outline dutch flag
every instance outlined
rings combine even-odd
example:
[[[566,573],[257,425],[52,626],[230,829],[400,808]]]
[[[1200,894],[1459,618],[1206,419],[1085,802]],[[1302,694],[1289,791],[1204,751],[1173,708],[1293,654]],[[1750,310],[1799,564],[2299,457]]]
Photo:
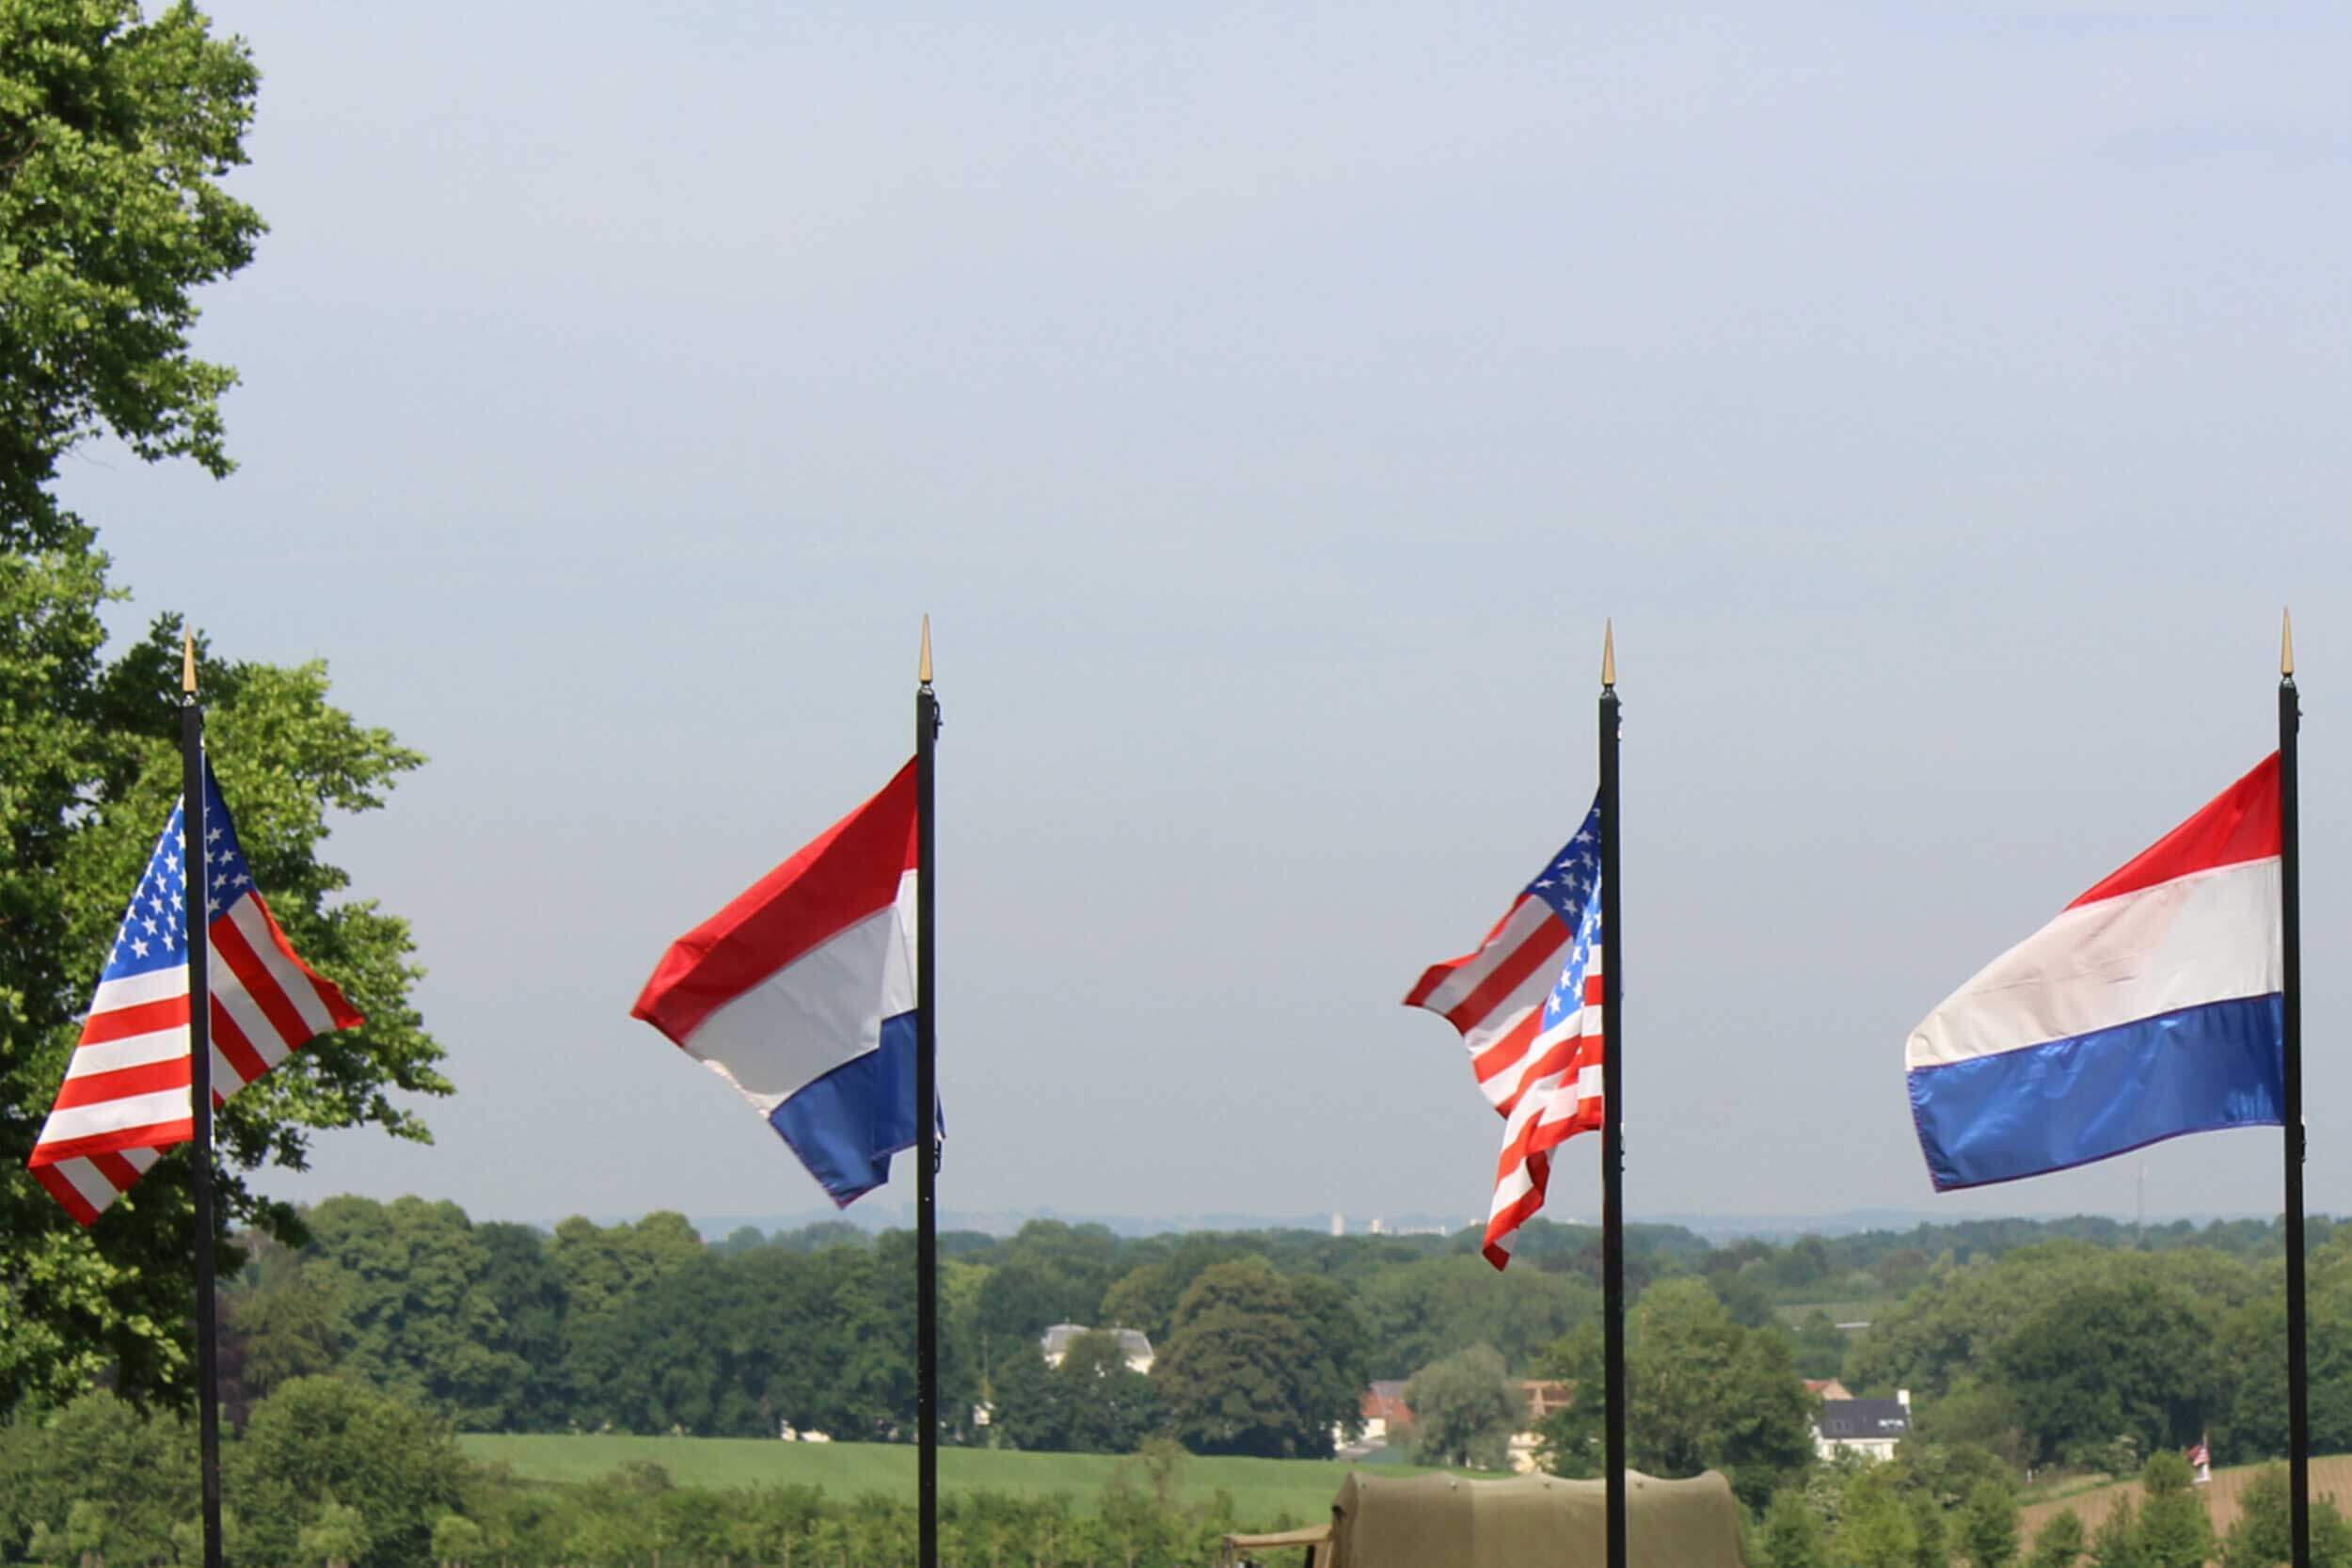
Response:
[[[760,1112],[839,1206],[887,1181],[891,1154],[915,1146],[917,798],[915,763],[910,761],[882,790],[669,948],[631,1010],[717,1073]]]
[[[2280,759],[2275,753],[2156,844],[2075,900],[2048,925],[1993,962],[1936,1008],[1909,1037],[1908,1088],[1923,1151],[1938,1191],[1982,1185],[2069,1168],[2186,1133],[2246,1126],[2280,1126],[2283,1118],[2283,963]]]

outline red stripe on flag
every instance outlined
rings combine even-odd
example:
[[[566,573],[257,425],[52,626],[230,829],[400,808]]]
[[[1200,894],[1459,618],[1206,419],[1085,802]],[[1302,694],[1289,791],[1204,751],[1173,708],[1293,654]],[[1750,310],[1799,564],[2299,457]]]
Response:
[[[2275,752],[2170,832],[2067,906],[2071,909],[2135,892],[2196,872],[2281,855],[2280,767]]]
[[[140,1171],[119,1152],[109,1151],[87,1156],[89,1163],[119,1193],[124,1192],[139,1179]]]
[[[338,1030],[363,1026],[366,1020],[347,1000],[338,987],[319,974],[294,951],[265,900],[257,890],[246,895],[261,918],[276,950],[309,980],[312,990],[332,1021],[332,1028]],[[316,1036],[312,1035],[291,1044],[289,1049],[297,1049]]]
[[[1404,1001],[1403,1006],[1425,1007],[1431,994],[1462,969],[1476,963],[1502,936],[1523,906],[1532,901],[1533,895],[1522,893],[1497,921],[1472,951],[1460,957],[1430,966]]]
[[[215,995],[210,1001],[211,1040],[245,1085],[253,1083],[269,1070],[269,1065],[249,1041],[244,1031]]]
[[[1533,1186],[1498,1214],[1490,1216],[1482,1251],[1489,1262],[1499,1270],[1505,1268],[1511,1255],[1507,1242],[1544,1204],[1548,1189],[1549,1160],[1540,1157],[1530,1162],[1529,1174]]]
[[[912,760],[876,795],[669,947],[632,1008],[632,1015],[650,1023],[677,1044],[689,1040],[709,1014],[840,931],[894,905],[903,872],[915,868],[916,807],[914,765]]]
[[[38,1165],[33,1168],[33,1175],[67,1211],[77,1223],[86,1227],[95,1224],[101,1212],[93,1208],[68,1178],[51,1166]]]
[[[176,1027],[184,1027],[188,1021],[188,999],[184,991],[176,996],[92,1014],[86,1020],[79,1044],[97,1045]]]
[[[186,1088],[190,1082],[190,1059],[184,1054],[160,1061],[71,1076],[62,1083],[53,1109],[66,1110],[177,1088]]]
[[[1539,1006],[1494,1042],[1473,1057],[1474,1073],[1482,1085],[1506,1070],[1520,1059],[1542,1029],[1543,1008]]]
[[[142,1148],[166,1148],[189,1140],[193,1135],[191,1120],[185,1118],[149,1124],[75,1139],[44,1142],[37,1146],[27,1164],[39,1168],[72,1159]]]
[[[215,918],[211,928],[211,947],[241,982],[284,1044],[291,1050],[310,1038],[312,1031],[235,924],[226,917]]]
[[[1481,1022],[1568,942],[1571,934],[1564,923],[1555,918],[1543,924],[1523,942],[1459,1004],[1444,1015],[1458,1031],[1465,1032]]]

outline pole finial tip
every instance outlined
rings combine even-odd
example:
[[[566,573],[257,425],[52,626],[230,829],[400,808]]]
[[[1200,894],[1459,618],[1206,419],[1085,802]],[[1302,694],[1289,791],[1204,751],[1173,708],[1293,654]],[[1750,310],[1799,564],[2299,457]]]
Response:
[[[1613,689],[1616,683],[1616,675],[1613,644],[1613,618],[1605,622],[1601,680],[1604,689]]]
[[[183,626],[183,638],[182,685],[183,694],[193,698],[198,689],[197,673],[197,661],[192,631]]]
[[[926,612],[922,617],[920,649],[918,666],[918,683],[927,687],[933,683],[933,668],[931,648],[930,618]]]
[[[2291,678],[2295,673],[2295,665],[2292,634],[2291,609],[2282,608],[2282,630],[2280,672],[2282,678]]]

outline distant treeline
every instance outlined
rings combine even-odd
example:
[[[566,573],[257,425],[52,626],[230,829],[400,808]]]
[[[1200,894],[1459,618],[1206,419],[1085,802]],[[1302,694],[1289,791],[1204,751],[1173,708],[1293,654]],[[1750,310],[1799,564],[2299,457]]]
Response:
[[[226,1295],[224,1356],[232,1413],[293,1377],[336,1371],[389,1391],[465,1430],[764,1435],[787,1425],[849,1440],[907,1440],[914,1416],[913,1237],[834,1223],[765,1236],[746,1228],[709,1244],[675,1213],[604,1227],[575,1217],[553,1229],[472,1221],[453,1203],[338,1197],[309,1211],[303,1247],[259,1246]],[[1122,1451],[1160,1432],[1199,1451],[1321,1456],[1374,1378],[1403,1379],[1466,1346],[1490,1345],[1514,1377],[1558,1370],[1568,1337],[1598,1321],[1598,1232],[1539,1221],[1526,1231],[1514,1267],[1499,1276],[1477,1254],[1477,1234],[1336,1237],[1297,1230],[1121,1238],[1102,1227],[1037,1220],[1009,1239],[958,1231],[942,1237],[943,1402],[950,1441]],[[2010,1320],[1992,1309],[1953,1338],[1982,1356],[1957,1367],[1914,1346],[1918,1325],[2016,1275],[2019,1258],[2108,1259],[2189,1314],[2209,1346],[2244,1342],[2247,1373],[2196,1383],[2209,1352],[2187,1355],[2180,1407],[2249,1436],[2275,1426],[2257,1410],[2259,1326],[2239,1318],[2273,1297],[2282,1228],[2257,1220],[2152,1226],[2077,1218],[1983,1221],[1717,1247],[1680,1227],[1631,1227],[1629,1275],[1635,1295],[1668,1278],[1702,1279],[1738,1324],[1779,1337],[1796,1371],[1867,1391],[1974,1399],[1999,1418],[2016,1405],[2009,1447],[2020,1463],[2058,1457],[2035,1426],[2039,1392],[2002,1381],[2026,1374],[2022,1345],[1993,1354]],[[1147,1382],[1124,1385],[1120,1409],[1086,1412],[1057,1397],[1038,1351],[1042,1331],[1059,1323],[1142,1330],[1158,1355]],[[2326,1254],[2335,1227],[2323,1218],[2309,1227],[2314,1253]],[[1837,1324],[1871,1322],[1858,1338]]]
[[[659,1464],[630,1464],[593,1485],[528,1484],[465,1459],[442,1425],[397,1399],[341,1378],[294,1378],[259,1402],[224,1448],[225,1553],[230,1568],[904,1568],[915,1560],[916,1516],[909,1496],[833,1497],[807,1485],[714,1490],[678,1485]],[[193,1568],[201,1563],[193,1423],[172,1412],[146,1412],[97,1391],[45,1415],[0,1426],[0,1561],[53,1568]],[[1197,1568],[1215,1560],[1221,1535],[1235,1526],[1229,1497],[1185,1500],[1183,1450],[1166,1442],[1120,1465],[1084,1511],[1064,1495],[1035,1498],[987,1493],[948,1494],[941,1502],[943,1561],[952,1568]]]

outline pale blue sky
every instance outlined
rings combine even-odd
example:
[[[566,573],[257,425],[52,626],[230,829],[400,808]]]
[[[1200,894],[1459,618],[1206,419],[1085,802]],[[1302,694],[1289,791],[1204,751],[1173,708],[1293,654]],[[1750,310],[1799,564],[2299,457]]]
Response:
[[[1635,1212],[2130,1210],[2136,1160],[1964,1198],[1931,1200],[1902,1093],[1902,1037],[1948,990],[2267,751],[2279,605],[2296,604],[2305,686],[2312,1204],[2352,1211],[2352,447],[2351,16],[2314,6],[1192,7],[215,3],[266,72],[245,192],[274,225],[254,267],[207,298],[206,348],[242,367],[226,484],[94,451],[69,481],[136,596],[125,622],[181,608],[240,657],[330,658],[341,701],[430,753],[433,766],[332,844],[364,893],[412,917],[430,974],[419,995],[462,1095],[432,1109],[437,1148],[338,1135],[281,1194],[425,1192],[485,1215],[806,1210],[820,1195],[755,1116],[626,1012],[661,947],[885,779],[908,752],[916,617],[934,615],[942,700],[942,1031],[951,1208],[1141,1212],[1483,1212],[1498,1132],[1444,1024],[1395,1004],[1424,963],[1465,950],[1579,820],[1593,790],[1594,680],[1602,617],[1616,617],[1626,705],[1629,1201]],[[2186,1140],[2147,1156],[2151,1211],[2266,1211],[2278,1202],[2275,1135]],[[1579,1151],[1556,1179],[1555,1213],[1595,1211],[1595,1162]]]

